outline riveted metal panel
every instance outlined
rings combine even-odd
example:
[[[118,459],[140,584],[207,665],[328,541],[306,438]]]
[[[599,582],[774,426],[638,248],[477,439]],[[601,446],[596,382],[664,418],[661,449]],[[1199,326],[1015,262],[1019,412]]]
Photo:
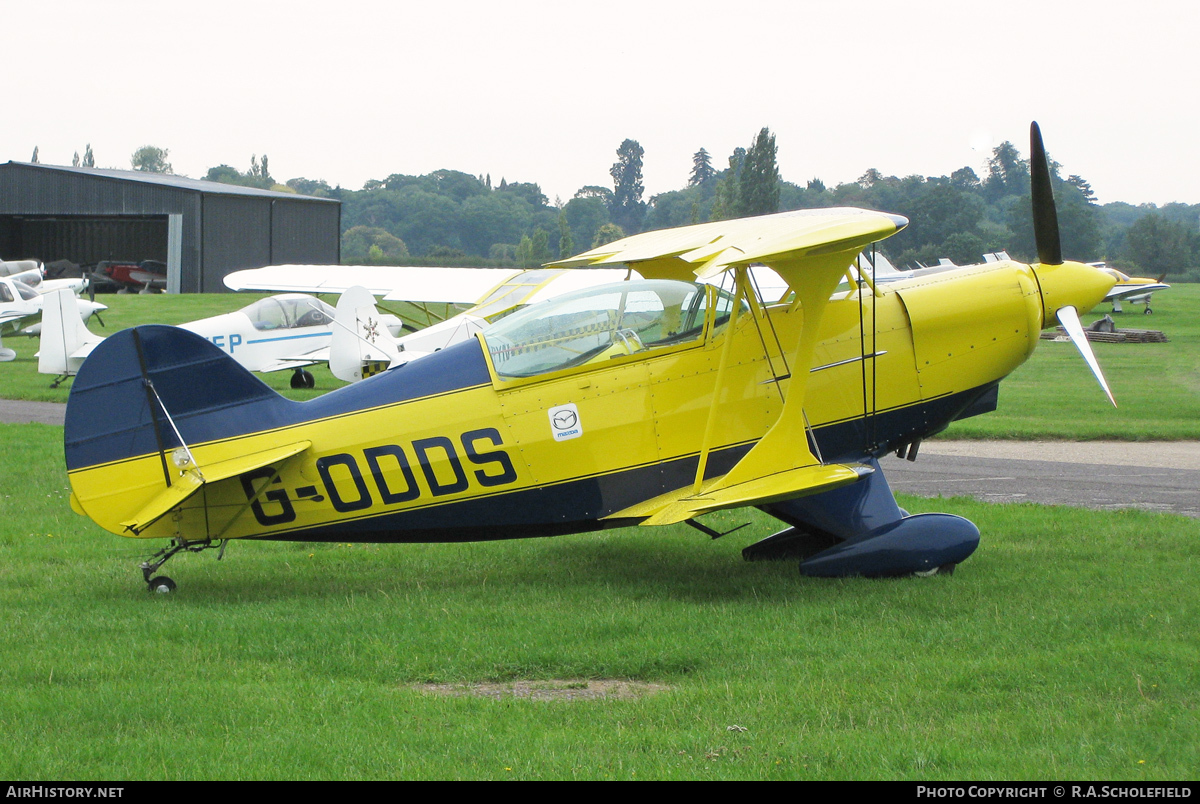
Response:
[[[167,175],[10,162],[0,165],[0,258],[37,257],[47,261],[64,258],[83,264],[105,259],[169,259],[167,221],[174,215],[177,222],[178,289],[184,292],[223,292],[222,276],[234,270],[278,263],[336,263],[339,259],[340,202]]]
[[[225,292],[222,280],[227,273],[246,268],[260,267],[271,264],[270,234],[271,216],[271,203],[269,199],[223,196],[207,196],[204,200],[203,264],[199,292]]]
[[[272,245],[271,264],[335,264],[339,262],[339,229],[340,205],[307,203],[300,201],[277,199],[272,202],[272,224],[271,231]]]

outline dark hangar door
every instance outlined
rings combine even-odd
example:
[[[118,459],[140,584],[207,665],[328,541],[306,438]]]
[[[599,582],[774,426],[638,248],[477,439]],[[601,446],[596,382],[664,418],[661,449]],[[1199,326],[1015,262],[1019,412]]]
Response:
[[[74,216],[24,216],[10,215],[0,218],[0,259],[35,258],[47,263],[63,259],[82,265],[90,265],[105,260],[121,260],[135,262],[149,259],[166,263],[168,259],[168,216],[120,217]]]

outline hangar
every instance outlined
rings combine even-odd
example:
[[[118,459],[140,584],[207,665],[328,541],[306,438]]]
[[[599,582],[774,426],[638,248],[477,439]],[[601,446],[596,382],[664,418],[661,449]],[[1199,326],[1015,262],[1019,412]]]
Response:
[[[287,263],[337,264],[340,260],[340,201],[140,171],[59,166],[11,161],[0,165],[0,259],[36,258],[48,263],[62,258],[86,266],[105,260],[157,260],[167,265],[169,292],[223,292],[222,277],[235,270]]]

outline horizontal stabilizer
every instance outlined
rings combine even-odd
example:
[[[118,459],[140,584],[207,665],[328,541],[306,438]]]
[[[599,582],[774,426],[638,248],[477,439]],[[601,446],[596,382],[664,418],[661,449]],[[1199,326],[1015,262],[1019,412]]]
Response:
[[[184,502],[208,483],[215,483],[284,460],[302,452],[312,444],[305,440],[196,467],[191,466],[178,472],[171,485],[150,501],[130,519],[121,523],[126,530],[135,535]],[[204,451],[199,451],[198,461]]]

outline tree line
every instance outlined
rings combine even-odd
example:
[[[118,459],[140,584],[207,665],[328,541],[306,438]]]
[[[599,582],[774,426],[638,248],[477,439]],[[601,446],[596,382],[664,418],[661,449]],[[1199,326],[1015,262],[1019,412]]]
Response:
[[[854,206],[896,213],[908,217],[911,225],[885,242],[882,249],[897,267],[927,265],[945,258],[960,264],[978,262],[986,252],[1004,251],[1025,262],[1036,258],[1031,221],[1029,162],[1010,141],[994,147],[981,175],[967,165],[946,176],[887,176],[871,167],[856,180],[829,188],[817,177],[798,185],[779,176],[776,137],[764,126],[745,147],[735,148],[720,168],[703,146],[693,156],[693,166],[685,187],[645,198],[642,177],[644,150],[635,139],[622,141],[610,171],[611,185],[582,186],[570,200],[550,202],[538,184],[444,169],[423,175],[395,174],[367,181],[359,191],[331,186],[323,180],[295,178],[279,183],[270,174],[268,157],[254,155],[245,171],[223,164],[210,169],[204,179],[341,200],[342,204],[342,255],[345,262],[532,266],[638,232],[716,220],[804,208]],[[1134,205],[1121,202],[1099,203],[1088,181],[1050,160],[1064,254],[1081,261],[1105,260],[1135,273],[1200,282],[1200,204]],[[170,174],[169,151],[147,145],[131,155],[133,168]],[[89,144],[84,164],[95,163]]]

